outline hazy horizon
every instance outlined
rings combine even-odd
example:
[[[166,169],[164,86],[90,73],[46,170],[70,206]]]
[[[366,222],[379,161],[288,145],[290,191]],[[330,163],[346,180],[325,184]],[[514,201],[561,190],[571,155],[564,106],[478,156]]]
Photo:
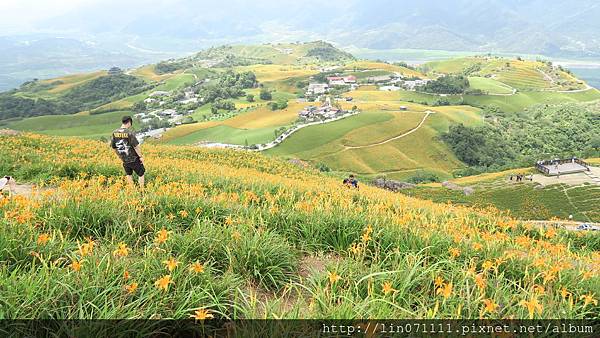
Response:
[[[189,54],[208,47],[226,44],[246,44],[324,40],[350,51],[373,51],[384,58],[394,58],[394,50],[406,49],[482,53],[500,53],[544,55],[554,59],[600,60],[600,22],[596,19],[600,14],[600,4],[591,0],[579,0],[566,3],[561,1],[521,0],[492,1],[476,0],[439,0],[422,2],[378,0],[372,1],[348,0],[334,0],[326,2],[307,0],[302,2],[266,0],[249,3],[241,0],[205,1],[179,0],[128,1],[106,0],[4,0],[0,18],[0,90],[15,86],[27,79],[49,77],[115,66],[130,67]]]

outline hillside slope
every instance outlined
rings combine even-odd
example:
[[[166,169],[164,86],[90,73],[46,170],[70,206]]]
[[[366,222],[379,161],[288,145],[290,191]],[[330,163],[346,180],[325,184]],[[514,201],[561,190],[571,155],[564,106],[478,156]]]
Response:
[[[480,210],[419,200],[364,186],[359,190],[349,190],[334,179],[250,152],[204,150],[190,147],[144,146],[149,184],[144,195],[123,185],[120,164],[105,143],[34,135],[0,136],[0,172],[44,184],[29,197],[1,200],[0,237],[0,288],[3,292],[0,313],[4,318],[179,318],[213,316],[217,318],[455,318],[580,318],[594,316],[600,309],[594,298],[599,286],[599,234],[576,234],[529,226],[491,209]],[[527,304],[537,304],[532,312]]]

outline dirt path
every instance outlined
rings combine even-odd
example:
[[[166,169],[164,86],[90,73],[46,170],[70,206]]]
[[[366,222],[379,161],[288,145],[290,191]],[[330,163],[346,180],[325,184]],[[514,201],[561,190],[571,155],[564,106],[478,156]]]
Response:
[[[13,197],[16,196],[32,197],[35,194],[45,190],[50,189],[51,188],[40,188],[33,184],[18,184],[15,186],[15,190],[12,195]],[[7,191],[8,187],[7,188],[6,186],[5,191]]]
[[[358,146],[345,146],[345,150],[354,149],[358,149],[372,147],[385,144],[391,142],[409,135],[413,133],[419,129],[424,123],[429,116],[436,112],[430,111],[429,110],[425,112],[425,116],[423,118],[417,126],[404,133],[383,141],[376,143],[366,145]]]

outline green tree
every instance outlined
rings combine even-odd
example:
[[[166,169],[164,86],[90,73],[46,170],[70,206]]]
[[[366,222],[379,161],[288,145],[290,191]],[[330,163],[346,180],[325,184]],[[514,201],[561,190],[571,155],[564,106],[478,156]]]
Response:
[[[272,100],[272,96],[271,92],[267,89],[266,88],[262,88],[259,96],[261,100],[267,101]]]

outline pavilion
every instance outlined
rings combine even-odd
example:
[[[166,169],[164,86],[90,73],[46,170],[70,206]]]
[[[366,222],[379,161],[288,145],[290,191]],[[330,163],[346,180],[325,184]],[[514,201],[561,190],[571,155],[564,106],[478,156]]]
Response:
[[[567,174],[578,173],[585,172],[590,170],[588,164],[582,160],[575,158],[565,159],[544,160],[536,162],[536,169],[548,176],[557,176]]]

